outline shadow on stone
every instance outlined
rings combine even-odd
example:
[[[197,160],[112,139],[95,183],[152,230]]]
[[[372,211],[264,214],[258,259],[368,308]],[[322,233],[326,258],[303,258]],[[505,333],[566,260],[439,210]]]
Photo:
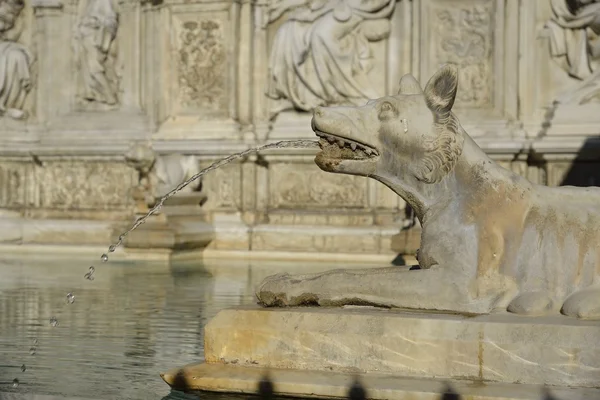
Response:
[[[367,395],[366,391],[364,387],[358,379],[356,377],[352,385],[349,390],[348,395],[348,399],[351,400],[365,400],[367,399]]]
[[[600,160],[600,137],[593,137],[586,140],[568,169],[564,175],[560,184],[562,186],[576,186],[581,187],[600,186],[600,169],[597,167]]]
[[[449,385],[447,384],[441,397],[441,400],[460,400],[461,398],[459,394]]]
[[[272,400],[274,396],[274,386],[268,374],[267,374],[259,381],[258,386],[258,393],[259,397],[263,400]]]
[[[268,373],[258,382],[257,389],[257,395],[262,400],[273,400],[279,397],[275,393],[274,385]],[[367,400],[369,397],[366,389],[358,377],[355,377],[347,393],[346,400]],[[451,385],[447,383],[440,394],[440,400],[461,400],[463,398]],[[547,387],[543,387],[540,398],[542,400],[560,400],[552,395]]]

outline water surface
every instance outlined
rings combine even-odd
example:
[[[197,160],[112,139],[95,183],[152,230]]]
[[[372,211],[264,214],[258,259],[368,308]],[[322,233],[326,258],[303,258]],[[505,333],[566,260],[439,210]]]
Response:
[[[0,399],[23,399],[41,395],[40,400],[59,398],[106,399],[194,399],[198,397],[173,391],[160,379],[159,372],[203,360],[203,327],[222,308],[255,303],[254,288],[265,276],[281,271],[298,272],[318,271],[345,266],[338,264],[230,261],[224,260],[174,264],[141,262],[95,264],[94,280],[85,280],[84,275],[88,270],[90,259],[73,259],[29,260],[3,257],[0,261]],[[202,394],[203,398],[214,400],[241,397],[228,395]],[[73,293],[75,300],[71,305],[67,300],[67,293]],[[55,316],[59,324],[53,327],[49,321]],[[19,379],[19,386],[13,387],[14,378]]]

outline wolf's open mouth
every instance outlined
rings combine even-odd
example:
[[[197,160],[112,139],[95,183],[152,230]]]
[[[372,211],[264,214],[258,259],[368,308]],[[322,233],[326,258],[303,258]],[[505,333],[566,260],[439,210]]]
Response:
[[[373,148],[349,139],[315,130],[316,135],[319,137],[319,145],[322,150],[323,156],[327,158],[338,159],[367,159],[379,155],[379,153]]]

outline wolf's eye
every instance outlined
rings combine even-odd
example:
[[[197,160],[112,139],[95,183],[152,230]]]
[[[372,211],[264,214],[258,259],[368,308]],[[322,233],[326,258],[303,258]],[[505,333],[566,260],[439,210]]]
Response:
[[[379,107],[379,119],[384,120],[386,120],[393,117],[394,116],[396,111],[393,105],[389,102],[383,102]]]
[[[388,112],[393,110],[393,106],[388,102],[386,102],[382,104],[380,110],[382,112]]]

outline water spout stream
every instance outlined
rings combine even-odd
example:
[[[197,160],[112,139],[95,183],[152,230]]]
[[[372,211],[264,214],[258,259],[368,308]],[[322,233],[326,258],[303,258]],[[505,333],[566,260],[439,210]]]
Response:
[[[159,200],[145,215],[141,217],[126,231],[119,236],[117,242],[109,246],[108,252],[111,253],[121,246],[126,236],[137,228],[147,220],[152,215],[161,209],[165,201],[176,194],[191,183],[211,171],[219,168],[237,159],[250,154],[270,149],[291,148],[318,148],[318,142],[315,140],[289,140],[281,141],[264,145],[233,154],[215,162],[194,175],[163,196]],[[100,259],[104,262],[108,261],[108,254],[103,254]]]

